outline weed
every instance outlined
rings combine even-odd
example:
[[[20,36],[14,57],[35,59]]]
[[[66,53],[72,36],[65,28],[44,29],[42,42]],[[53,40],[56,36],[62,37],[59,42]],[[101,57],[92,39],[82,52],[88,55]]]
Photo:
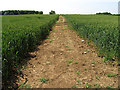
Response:
[[[66,30],[68,29],[62,29],[62,31]]]
[[[107,74],[107,77],[113,77],[117,76],[117,74]]]
[[[83,69],[86,71],[87,71],[87,69]]]
[[[93,86],[91,85],[87,83],[86,82],[85,87],[89,88]]]
[[[78,71],[75,73],[78,75],[81,73]]]
[[[43,83],[46,83],[49,79],[42,78],[39,80]]]
[[[96,75],[96,79],[98,79],[99,81],[100,77]]]
[[[72,61],[74,60],[70,60],[66,62],[71,63],[74,62]]]
[[[75,64],[78,64],[78,62],[75,62]]]
[[[68,49],[66,50],[71,51],[73,49]]]
[[[80,80],[75,81],[80,85]]]
[[[52,41],[54,40],[50,40],[50,43],[54,42]]]
[[[45,64],[50,65],[54,64],[56,63],[48,62]]]
[[[18,87],[20,88],[21,87],[28,88],[32,88],[32,86],[28,84],[24,85],[26,84],[22,84]]]
[[[93,61],[91,64],[95,64],[97,63]]]
[[[107,88],[110,89],[112,87],[110,86],[108,86],[103,88]]]

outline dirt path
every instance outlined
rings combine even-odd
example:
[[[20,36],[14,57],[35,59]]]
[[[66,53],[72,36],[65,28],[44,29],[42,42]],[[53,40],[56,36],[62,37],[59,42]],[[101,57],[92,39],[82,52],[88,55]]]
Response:
[[[114,74],[118,74],[118,69],[116,64],[107,64],[103,62],[103,58],[98,57],[93,47],[88,46],[85,41],[81,41],[84,40],[78,36],[75,31],[69,29],[64,17],[60,16],[59,20],[58,20],[50,33],[49,37],[41,44],[43,45],[38,46],[38,50],[29,54],[34,55],[35,55],[35,57],[30,59],[27,64],[28,65],[21,69],[24,74],[24,79],[21,77],[19,77],[19,79],[17,83],[20,85],[24,83],[25,82],[25,87],[43,88],[70,88],[75,87],[79,88],[92,87],[92,88],[97,87],[95,88],[101,87],[105,87],[109,86],[116,87],[118,86],[118,80],[117,76],[112,77],[106,76],[109,75]]]

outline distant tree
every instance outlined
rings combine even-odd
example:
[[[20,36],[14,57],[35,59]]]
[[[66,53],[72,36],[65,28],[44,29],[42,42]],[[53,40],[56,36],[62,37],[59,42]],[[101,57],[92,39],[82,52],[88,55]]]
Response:
[[[12,12],[9,12],[8,15],[16,15]]]
[[[9,12],[4,12],[4,15],[9,15]]]
[[[0,11],[2,12],[2,14],[3,16],[5,12],[4,11]]]
[[[9,12],[14,13],[9,15],[14,15],[12,14],[17,15],[18,15],[18,10],[14,10]]]
[[[0,11],[0,15],[2,15],[2,11]]]
[[[39,14],[43,14],[43,11],[39,11]]]
[[[56,14],[55,11],[51,10],[52,11],[48,13],[50,14]]]

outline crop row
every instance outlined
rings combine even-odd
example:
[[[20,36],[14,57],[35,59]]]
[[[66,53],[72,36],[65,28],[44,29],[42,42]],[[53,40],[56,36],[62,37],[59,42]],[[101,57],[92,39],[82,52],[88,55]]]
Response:
[[[119,47],[118,44],[119,39],[118,22],[118,16],[106,15],[65,15],[65,16],[67,20],[67,22],[69,22],[71,26],[75,29],[80,36],[80,37],[84,38],[88,40],[88,44],[91,44],[89,43],[94,42],[94,46],[95,44],[97,51],[98,49],[98,54],[99,56],[103,56],[105,57],[105,61],[110,60],[117,58],[118,58]]]
[[[58,17],[58,15],[7,15],[2,17],[2,50],[2,63],[3,81],[4,81],[8,80],[10,73],[13,67],[17,66],[21,62],[22,58],[26,57],[27,53],[33,49],[39,42],[45,38],[46,38],[46,35],[48,35],[51,28],[53,24],[57,21]]]

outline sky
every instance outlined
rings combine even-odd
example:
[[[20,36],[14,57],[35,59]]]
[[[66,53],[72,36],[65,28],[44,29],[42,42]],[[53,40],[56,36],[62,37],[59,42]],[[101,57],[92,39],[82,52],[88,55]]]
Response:
[[[113,14],[117,14],[118,12],[118,4],[119,0],[2,0],[0,3],[0,11],[5,10],[30,10],[43,11],[44,14],[49,14],[50,11],[53,10],[58,14],[94,14],[98,12],[111,12]]]

